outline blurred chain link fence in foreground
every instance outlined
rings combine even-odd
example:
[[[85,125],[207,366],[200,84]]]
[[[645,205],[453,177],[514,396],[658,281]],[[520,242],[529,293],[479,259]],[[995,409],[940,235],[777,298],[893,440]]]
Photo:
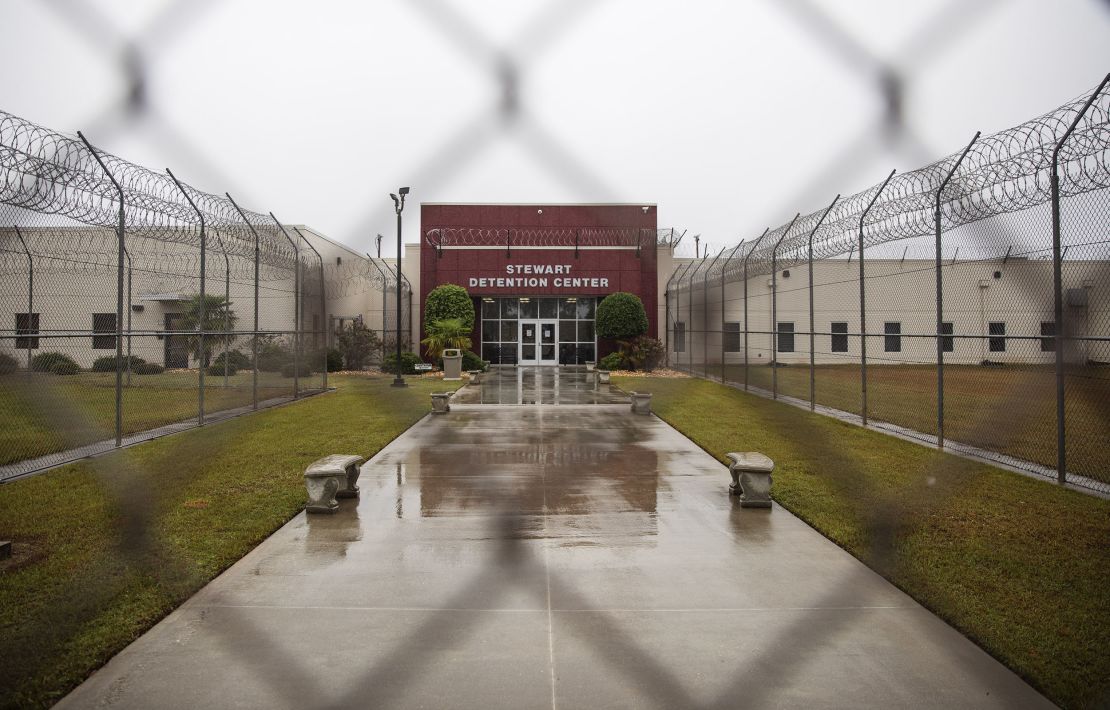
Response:
[[[1096,490],[1109,492],[1110,334],[1110,96],[1106,79],[1094,92],[1019,126],[983,138],[977,134],[967,148],[914,171],[896,174],[854,195],[836,197],[830,203],[735,246],[680,265],[667,291],[668,361],[673,367],[779,397],[788,397],[949,449],[973,448],[994,460]]]

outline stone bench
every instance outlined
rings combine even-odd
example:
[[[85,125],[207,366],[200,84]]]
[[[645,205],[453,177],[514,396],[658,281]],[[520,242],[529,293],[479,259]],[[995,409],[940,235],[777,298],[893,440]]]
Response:
[[[469,383],[473,385],[480,384],[482,371],[480,370],[469,370],[468,373],[470,377]]]
[[[450,392],[431,393],[432,407],[432,414],[447,414],[450,410],[450,406],[449,401],[452,393]]]
[[[631,410],[632,414],[651,415],[651,393],[640,393],[634,392],[630,392],[631,402]]]
[[[750,507],[769,508],[773,506],[770,496],[772,481],[773,461],[765,455],[757,452],[727,453],[731,463],[729,467],[732,482],[729,486],[729,495],[739,495],[741,507]]]
[[[333,454],[316,461],[305,470],[304,476],[309,499],[306,509],[307,513],[334,513],[338,507],[337,498],[357,498],[359,493],[357,482],[360,472],[360,466],[365,460],[362,456]]]
[[[610,371],[606,370],[597,370],[596,372],[599,384],[608,384],[610,381]]]

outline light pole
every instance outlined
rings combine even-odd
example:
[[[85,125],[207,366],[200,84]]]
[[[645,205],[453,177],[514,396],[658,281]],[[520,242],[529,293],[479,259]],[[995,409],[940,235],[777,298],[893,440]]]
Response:
[[[401,353],[402,355],[401,331],[402,305],[401,301],[402,291],[402,214],[405,198],[410,191],[410,187],[400,187],[397,194],[389,193],[395,204],[395,210],[397,217],[397,262],[396,266],[397,300],[396,360],[396,372],[395,379],[392,384],[393,387],[403,387],[407,386],[403,379],[402,374]]]

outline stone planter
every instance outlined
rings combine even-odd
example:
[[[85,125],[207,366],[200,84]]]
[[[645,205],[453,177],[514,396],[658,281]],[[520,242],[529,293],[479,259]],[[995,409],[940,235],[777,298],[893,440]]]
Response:
[[[596,370],[599,384],[608,384],[610,381],[610,372],[606,370]]]
[[[729,487],[729,495],[739,495],[741,507],[750,507],[769,508],[773,506],[770,496],[774,463],[770,458],[758,452],[727,453],[732,462],[729,468],[732,482]]]
[[[364,458],[356,455],[344,455],[334,454],[315,461],[305,471],[304,475],[309,501],[305,511],[309,513],[334,513],[338,507],[337,498],[357,498],[359,493],[357,481]]]
[[[444,392],[440,393],[431,393],[432,407],[432,414],[447,414],[450,410],[449,401],[452,393],[448,392]]]
[[[472,370],[468,372],[470,378],[469,383],[472,385],[480,384],[481,380],[481,376],[482,372],[479,370]]]
[[[594,362],[587,362],[585,363],[587,372],[594,372],[596,368],[596,363]]]
[[[651,414],[651,393],[643,393],[631,392],[631,412],[634,414],[647,415]]]

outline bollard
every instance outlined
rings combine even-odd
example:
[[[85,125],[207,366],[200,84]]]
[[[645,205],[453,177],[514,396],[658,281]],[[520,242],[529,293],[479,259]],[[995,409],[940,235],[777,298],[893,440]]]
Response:
[[[738,453],[732,452],[727,454],[731,462],[729,469],[733,481],[729,488],[729,495],[739,495],[741,507],[750,507],[769,508],[773,506],[770,496],[774,463],[770,458],[758,452],[748,452]]]
[[[447,414],[450,410],[449,400],[452,393],[448,392],[443,392],[439,393],[431,393],[432,407],[432,414]]]
[[[631,410],[633,414],[647,415],[651,415],[651,393],[643,393],[631,392]]]

